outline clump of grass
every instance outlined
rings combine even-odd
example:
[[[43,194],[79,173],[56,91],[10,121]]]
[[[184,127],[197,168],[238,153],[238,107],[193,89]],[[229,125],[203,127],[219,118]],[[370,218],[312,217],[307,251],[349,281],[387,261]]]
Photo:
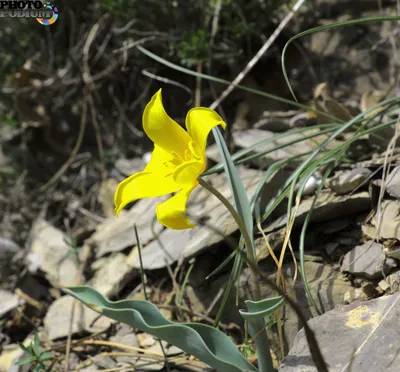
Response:
[[[44,362],[54,357],[51,352],[47,352],[41,349],[40,345],[40,341],[38,333],[35,333],[32,342],[28,346],[24,346],[22,343],[18,343],[19,347],[29,356],[15,363],[19,366],[23,366],[29,364],[31,365],[31,371],[35,372],[39,372],[48,371],[49,367]]]

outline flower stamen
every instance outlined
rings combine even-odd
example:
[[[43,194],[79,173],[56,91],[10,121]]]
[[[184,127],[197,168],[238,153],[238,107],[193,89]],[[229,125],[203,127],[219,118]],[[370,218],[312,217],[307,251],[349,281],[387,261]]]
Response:
[[[183,163],[184,163],[185,160],[177,153],[173,151],[172,150],[173,159],[171,160],[174,164],[179,165]]]

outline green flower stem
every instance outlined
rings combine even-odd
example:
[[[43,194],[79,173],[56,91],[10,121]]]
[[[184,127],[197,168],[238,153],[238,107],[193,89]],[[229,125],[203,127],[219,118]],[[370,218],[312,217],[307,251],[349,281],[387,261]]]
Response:
[[[201,186],[202,186],[219,199],[222,203],[228,210],[234,219],[238,226],[241,232],[244,239],[247,250],[247,257],[250,264],[249,267],[251,271],[252,275],[253,288],[255,292],[255,301],[261,301],[261,293],[258,275],[256,259],[253,253],[251,240],[244,223],[235,209],[229,201],[217,190],[207,182],[200,177],[199,176],[198,180]]]

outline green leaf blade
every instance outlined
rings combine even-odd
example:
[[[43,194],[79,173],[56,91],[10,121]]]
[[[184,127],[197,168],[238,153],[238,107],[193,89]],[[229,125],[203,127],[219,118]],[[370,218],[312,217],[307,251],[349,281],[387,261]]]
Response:
[[[42,352],[44,353],[40,354],[39,361],[42,361],[53,358],[55,356],[50,352]]]
[[[31,356],[31,357],[24,359],[15,363],[16,365],[21,366],[26,365],[35,361],[36,359],[36,357],[35,356]]]
[[[38,333],[36,332],[34,335],[33,346],[34,347],[32,347],[35,354],[37,357],[39,354],[39,349],[40,341]]]
[[[253,321],[263,319],[267,316],[269,316],[277,311],[278,309],[283,303],[286,297],[281,296],[277,297],[271,298],[256,302],[252,301],[245,301],[249,311],[239,310],[240,315],[247,321]]]
[[[109,301],[94,289],[86,286],[80,286],[65,288],[65,292],[71,295],[89,307],[99,312],[103,315],[111,319],[130,325],[139,329],[180,348],[189,354],[194,356],[221,372],[240,372],[243,370],[256,371],[258,370],[246,360],[228,337],[218,330],[210,326],[196,323],[173,323],[164,318],[155,305],[146,301],[141,301],[125,300],[113,302]]]
[[[218,128],[214,128],[213,132],[217,145],[222,156],[224,167],[230,185],[236,209],[244,224],[249,235],[253,243],[253,217],[249,200],[241,179],[226,145],[221,133]]]

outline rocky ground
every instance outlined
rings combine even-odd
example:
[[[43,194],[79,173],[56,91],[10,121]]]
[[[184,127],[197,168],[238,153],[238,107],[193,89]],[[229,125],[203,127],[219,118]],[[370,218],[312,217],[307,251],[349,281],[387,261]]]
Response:
[[[98,166],[86,152],[79,155],[55,184],[37,191],[43,183],[33,185],[29,174],[42,171],[26,162],[22,171],[16,166],[19,153],[32,150],[22,145],[35,141],[34,135],[25,142],[3,133],[0,156],[0,202],[2,213],[0,232],[0,371],[29,371],[31,367],[14,365],[25,355],[17,343],[30,344],[35,333],[39,334],[42,347],[54,355],[49,364],[54,371],[203,371],[207,366],[184,355],[173,345],[162,344],[169,360],[167,368],[159,341],[146,334],[109,320],[82,306],[62,292],[62,287],[87,283],[111,299],[144,299],[138,251],[138,244],[133,225],[136,224],[142,249],[147,294],[168,320],[213,324],[229,279],[230,265],[209,279],[205,280],[232,252],[232,241],[237,245],[239,234],[233,219],[217,199],[201,188],[196,189],[190,199],[189,214],[201,223],[194,229],[182,231],[167,230],[155,220],[155,206],[161,199],[141,199],[118,217],[114,216],[113,194],[119,181],[145,167],[148,156],[116,157],[100,178]],[[388,145],[397,132],[394,125],[379,133],[379,138],[367,134],[356,141],[349,150],[347,161],[336,165],[313,206],[313,200],[323,172],[316,173],[307,186],[294,218],[291,239],[295,258],[299,260],[299,236],[309,211],[313,208],[305,240],[305,273],[317,308],[310,305],[290,251],[286,254],[283,269],[288,293],[296,300],[316,335],[323,354],[332,371],[397,371],[398,354],[400,259],[400,151]],[[305,63],[299,64],[297,71],[291,70],[293,85],[301,102],[310,103],[326,113],[353,117],[386,97],[397,96],[398,56],[398,25],[382,23],[331,30],[306,37],[301,47]],[[235,151],[247,148],[265,139],[275,138],[271,143],[254,149],[253,153],[262,152],[291,140],[301,140],[301,132],[281,140],[275,136],[288,130],[325,122],[324,118],[246,93],[240,95],[240,102],[232,108],[232,147]],[[315,371],[302,326],[292,308],[285,306],[281,314],[285,357],[279,367],[279,371]],[[288,220],[286,200],[256,231],[256,245],[260,268],[265,276],[276,278],[276,268],[267,246],[278,254],[283,245]],[[250,198],[269,167],[275,161],[313,150],[327,137],[323,134],[276,150],[237,167]],[[245,268],[237,283],[240,304],[236,306],[235,289],[221,320],[220,328],[240,344],[244,339],[244,326],[238,311],[250,296],[249,273]],[[340,16],[335,6],[327,0],[321,8],[321,25],[353,17],[377,15],[377,4],[349,10],[349,14]],[[298,164],[292,162],[263,186],[263,206],[271,200]],[[259,69],[247,78],[245,84],[273,93],[271,78],[266,84]],[[231,199],[229,184],[223,173],[215,173],[208,179],[222,194]],[[281,355],[277,323],[269,327],[274,354]],[[215,145],[209,144],[207,154],[210,167],[220,161]],[[333,148],[356,133],[349,131],[329,145]],[[262,297],[271,297],[275,293],[266,283],[262,283]],[[395,14],[395,7],[385,3],[381,14]],[[192,272],[182,294],[182,285],[190,267]]]

